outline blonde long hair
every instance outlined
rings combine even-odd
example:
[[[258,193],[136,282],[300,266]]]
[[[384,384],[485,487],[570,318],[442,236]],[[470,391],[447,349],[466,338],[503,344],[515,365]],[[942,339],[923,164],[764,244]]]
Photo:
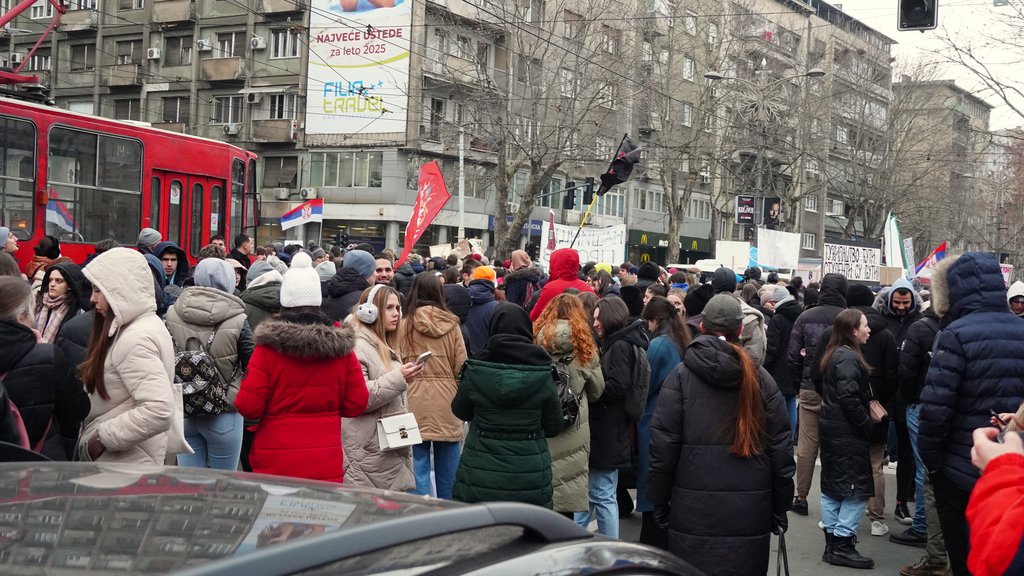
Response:
[[[393,332],[387,332],[384,327],[383,321],[388,299],[392,294],[396,297],[401,307],[401,295],[391,287],[380,285],[373,299],[373,303],[377,308],[378,312],[377,319],[371,324],[364,323],[353,311],[352,318],[352,323],[356,329],[372,336],[377,346],[379,356],[384,364],[386,370],[391,371],[393,363],[392,354],[402,359],[399,334],[401,329],[402,318],[400,316],[399,325]],[[359,304],[366,304],[375,286],[371,286],[363,291],[359,300]]]

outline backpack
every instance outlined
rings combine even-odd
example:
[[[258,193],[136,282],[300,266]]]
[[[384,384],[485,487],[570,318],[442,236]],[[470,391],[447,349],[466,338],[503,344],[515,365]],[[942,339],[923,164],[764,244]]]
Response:
[[[646,350],[633,344],[634,358],[632,385],[627,392],[624,404],[625,414],[631,421],[636,422],[642,418],[646,405],[650,382],[650,367],[647,357]]]
[[[231,405],[227,397],[227,386],[216,367],[214,360],[208,351],[214,340],[217,331],[215,327],[204,346],[200,344],[198,338],[192,337],[188,338],[183,349],[175,355],[174,381],[181,385],[182,392],[185,417],[220,414]]]
[[[572,389],[569,365],[572,361],[572,354],[556,359],[552,366],[552,374],[556,387],[557,394],[562,413],[562,431],[577,424],[583,395],[577,393]]]

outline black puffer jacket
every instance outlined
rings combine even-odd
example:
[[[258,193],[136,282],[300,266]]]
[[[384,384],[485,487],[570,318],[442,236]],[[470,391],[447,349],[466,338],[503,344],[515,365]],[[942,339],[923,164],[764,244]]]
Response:
[[[44,453],[52,458],[67,459],[72,453],[82,421],[89,413],[90,401],[84,389],[77,384],[72,372],[72,366],[53,344],[37,342],[35,334],[28,328],[16,322],[0,319],[0,374],[6,373],[4,383],[10,398],[19,409],[32,445],[40,441],[45,434],[60,435],[64,445],[48,446]],[[56,426],[50,426],[52,420]]]
[[[929,308],[922,316],[910,326],[899,355],[899,388],[900,396],[907,405],[919,403],[921,393],[931,361],[931,350],[939,330],[939,318],[933,309]]]
[[[329,297],[321,303],[323,311],[337,321],[341,321],[350,314],[353,307],[358,304],[362,292],[370,286],[366,279],[361,276],[355,269],[342,267],[336,273],[330,280],[327,287]]]
[[[412,286],[416,274],[412,266],[409,262],[405,262],[395,270],[392,280],[392,286],[401,293],[403,298],[407,297]]]
[[[443,287],[446,307],[459,318],[461,324],[465,324],[472,303],[470,297],[468,289],[461,284],[445,284]]]
[[[758,369],[765,427],[762,453],[748,458],[740,458],[730,452],[735,435],[736,410],[742,370],[738,356],[725,341],[702,334],[686,350],[681,364],[670,373],[663,384],[651,429],[651,466],[648,485],[652,502],[656,505],[670,504],[670,550],[708,575],[763,575],[767,572],[773,514],[783,513],[790,508],[794,491],[793,477],[795,466],[791,447],[788,414],[783,397],[765,369]]]
[[[764,366],[769,372],[775,381],[781,393],[786,396],[795,396],[799,390],[799,380],[790,373],[787,354],[794,324],[797,319],[802,312],[802,306],[794,299],[787,299],[777,306],[774,314],[768,324],[766,354]]]
[[[846,278],[839,274],[829,273],[824,276],[821,282],[820,299],[815,307],[804,311],[795,321],[787,354],[791,377],[799,379],[801,389],[813,390],[812,367],[817,345],[822,333],[833,324],[836,317],[847,306],[846,301],[847,283]]]
[[[948,287],[948,313],[944,314],[931,365],[921,394],[919,447],[923,462],[930,473],[941,473],[962,490],[972,491],[980,471],[971,463],[972,434],[975,429],[989,426],[990,410],[1000,413],[1017,411],[1024,399],[1024,321],[1009,311],[1006,298],[1006,289],[998,263],[992,254],[971,252],[963,255],[950,265],[947,275]],[[941,314],[945,306],[936,301],[937,312]]]
[[[591,444],[590,467],[598,469],[612,469],[625,468],[631,465],[630,431],[631,423],[625,412],[624,402],[628,391],[633,384],[633,376],[636,354],[633,347],[638,346],[646,350],[649,344],[644,321],[636,321],[605,337],[601,343],[601,365],[605,383],[605,389],[600,399],[590,405]]]
[[[873,426],[867,409],[870,397],[867,373],[863,369],[855,351],[844,346],[836,349],[831,358],[824,375],[822,398],[823,402],[819,430],[821,465],[821,492],[834,499],[855,498],[868,498],[875,494],[869,450],[869,435]]]

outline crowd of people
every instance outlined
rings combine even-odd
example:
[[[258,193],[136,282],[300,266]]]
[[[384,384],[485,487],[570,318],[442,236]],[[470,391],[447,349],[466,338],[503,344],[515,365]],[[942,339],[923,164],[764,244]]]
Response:
[[[214,237],[193,263],[175,243],[146,227],[132,248],[105,241],[81,264],[62,256],[59,239],[46,237],[23,269],[12,256],[20,249],[14,234],[0,226],[0,439],[59,460],[147,463],[251,471],[408,492],[467,502],[516,501],[547,507],[614,539],[622,517],[642,514],[641,542],[668,549],[707,574],[766,574],[772,533],[787,531],[789,516],[819,513],[825,563],[854,568],[874,567],[856,548],[861,520],[867,514],[871,535],[926,549],[922,559],[901,569],[905,576],[1023,573],[1024,448],[1016,432],[1024,422],[1024,282],[1006,288],[994,256],[974,252],[942,261],[927,290],[905,279],[879,289],[830,273],[810,285],[751,267],[741,276],[725,266],[709,273],[644,264],[583,262],[571,248],[551,252],[546,270],[519,249],[501,263],[473,253],[398,261],[391,250],[252,243],[250,236]],[[410,414],[421,442],[394,442],[381,423]],[[887,517],[884,467],[896,467],[896,501]],[[807,501],[820,456],[820,503]],[[907,527],[890,534],[889,518]]]

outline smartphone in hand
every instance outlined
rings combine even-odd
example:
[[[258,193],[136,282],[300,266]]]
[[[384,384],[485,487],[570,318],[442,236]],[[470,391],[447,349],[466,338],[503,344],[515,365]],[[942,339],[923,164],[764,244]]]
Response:
[[[428,359],[432,358],[432,351],[426,351],[418,356],[414,362],[417,365],[422,365],[426,363]]]

